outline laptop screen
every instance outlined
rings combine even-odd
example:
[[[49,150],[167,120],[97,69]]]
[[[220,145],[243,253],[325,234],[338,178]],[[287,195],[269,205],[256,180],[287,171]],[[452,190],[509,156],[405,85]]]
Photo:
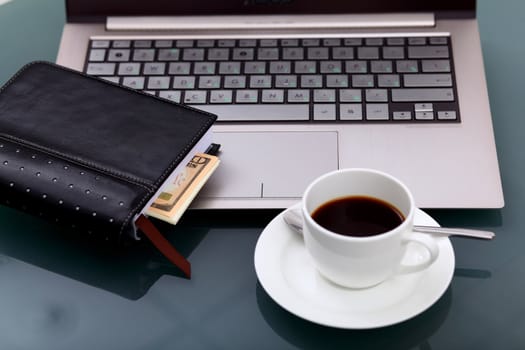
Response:
[[[195,15],[276,14],[299,14],[364,13],[415,12],[474,12],[477,0],[407,0],[403,1],[381,0],[293,0],[203,0],[98,0],[66,0],[68,21],[104,20],[108,16],[162,16]]]

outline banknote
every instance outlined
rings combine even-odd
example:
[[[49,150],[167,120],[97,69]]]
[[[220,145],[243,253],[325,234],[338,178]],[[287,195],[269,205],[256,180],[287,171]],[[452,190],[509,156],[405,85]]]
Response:
[[[146,214],[175,225],[200,190],[220,163],[219,158],[210,154],[200,153],[194,156],[181,173],[177,175],[173,182],[167,185],[147,210]]]

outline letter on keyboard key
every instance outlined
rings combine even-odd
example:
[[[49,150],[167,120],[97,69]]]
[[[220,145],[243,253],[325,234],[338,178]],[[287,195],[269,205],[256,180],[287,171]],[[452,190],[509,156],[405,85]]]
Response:
[[[309,120],[309,104],[277,104],[275,105],[195,105],[196,108],[218,115],[218,121],[304,121]]]

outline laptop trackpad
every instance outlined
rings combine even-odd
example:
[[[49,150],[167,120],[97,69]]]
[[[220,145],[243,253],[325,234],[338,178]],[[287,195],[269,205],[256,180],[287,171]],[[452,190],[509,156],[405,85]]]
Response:
[[[201,193],[200,197],[247,198],[288,198],[301,197],[307,185],[314,179],[320,175],[338,168],[338,157],[337,132],[214,132],[214,142],[221,144],[221,163]]]

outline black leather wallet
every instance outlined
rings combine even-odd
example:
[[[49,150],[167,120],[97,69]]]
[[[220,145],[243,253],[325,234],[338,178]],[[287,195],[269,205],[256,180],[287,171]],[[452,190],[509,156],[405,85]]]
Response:
[[[164,182],[210,130],[217,116],[126,88],[46,62],[34,62],[25,66],[0,89],[0,199],[4,204],[71,227],[102,242],[120,245],[140,238],[140,232],[151,224],[141,213],[146,205]]]

